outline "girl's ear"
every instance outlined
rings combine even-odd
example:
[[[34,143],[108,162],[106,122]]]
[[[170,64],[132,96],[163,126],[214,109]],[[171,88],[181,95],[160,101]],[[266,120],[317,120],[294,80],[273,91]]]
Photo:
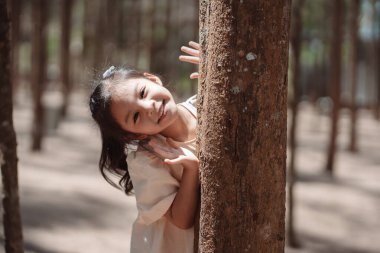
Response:
[[[163,85],[161,79],[155,75],[152,74],[147,72],[145,72],[143,73],[145,77],[146,77],[150,80],[162,86]]]

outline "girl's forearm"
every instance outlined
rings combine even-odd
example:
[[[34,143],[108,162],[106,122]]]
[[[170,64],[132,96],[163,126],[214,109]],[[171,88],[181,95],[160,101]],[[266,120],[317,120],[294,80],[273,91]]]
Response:
[[[179,189],[173,202],[171,206],[165,215],[173,224],[182,229],[187,229],[193,226],[194,222],[195,213],[197,208],[199,192],[199,181],[198,168],[194,168],[184,167],[182,178]]]

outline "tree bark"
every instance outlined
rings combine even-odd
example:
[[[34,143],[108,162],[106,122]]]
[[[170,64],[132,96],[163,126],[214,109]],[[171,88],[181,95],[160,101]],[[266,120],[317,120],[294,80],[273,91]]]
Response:
[[[99,70],[103,68],[107,65],[104,61],[105,57],[106,58],[104,46],[106,39],[104,36],[97,36],[94,40],[93,45],[94,49],[93,54],[93,69],[95,70],[94,74],[94,78],[98,78],[97,77],[96,75]],[[105,27],[106,21],[106,16],[105,18],[106,10],[106,2],[102,0],[96,2],[92,8],[94,8],[94,12],[96,12],[97,17],[95,18],[96,24],[95,32],[95,36],[98,35],[105,34],[105,30],[108,29]]]
[[[142,1],[134,1],[132,6],[132,10],[131,15],[133,15],[135,22],[135,36],[133,41],[134,55],[133,53],[134,66],[139,66],[141,47],[141,23],[141,18],[143,13],[142,8]]]
[[[95,58],[94,47],[94,41],[96,41],[95,37],[96,31],[96,21],[99,14],[97,12],[97,4],[98,2],[96,0],[95,5],[93,0],[84,0],[83,3],[83,7],[84,11],[83,16],[83,38],[82,36],[83,42],[82,40],[83,46],[82,55],[83,61],[86,65],[90,65],[93,61],[94,56]]]
[[[73,2],[73,0],[62,0],[61,5],[62,3],[61,14],[61,49],[60,53],[61,67],[61,77],[63,96],[63,104],[61,110],[61,116],[66,118],[69,99],[69,95],[71,90],[70,73],[70,51],[71,17]]]
[[[330,67],[331,71],[330,78],[330,95],[333,102],[333,106],[331,116],[331,128],[327,159],[326,171],[332,176],[335,162],[336,148],[336,142],[337,136],[339,111],[340,107],[341,75],[341,56],[343,20],[343,0],[336,0],[332,3],[333,5],[333,10],[332,27],[333,31],[331,47],[330,58]]]
[[[148,13],[149,22],[147,36],[147,53],[148,67],[149,71],[154,72],[155,58],[156,49],[155,44],[156,46],[155,40],[156,20],[156,15],[157,0],[151,0],[148,9]]]
[[[8,0],[10,12],[11,22],[11,42],[12,40],[11,47],[11,69],[12,77],[13,93],[14,97],[19,85],[19,59],[18,61],[19,55],[19,44],[20,26],[20,22],[21,10],[22,0]]]
[[[47,34],[46,28],[48,8],[49,1],[45,0],[33,0],[32,5],[33,27],[32,50],[32,79],[33,105],[33,114],[32,137],[32,150],[35,151],[41,150],[42,146],[42,140],[44,132],[44,109],[42,103],[42,97],[45,86],[46,66],[46,40]]]
[[[23,252],[23,241],[18,186],[18,177],[17,162],[18,162],[16,146],[17,146],[16,137],[13,125],[12,106],[12,94],[11,71],[11,47],[9,39],[10,27],[7,12],[7,5],[6,0],[0,0],[0,88],[0,164],[2,176],[3,225],[4,229],[5,245],[5,251],[8,253],[19,253]]]
[[[295,166],[297,142],[296,138],[298,111],[298,106],[301,94],[300,87],[301,72],[300,69],[300,58],[302,39],[302,24],[301,11],[304,0],[293,0],[291,35],[291,41],[293,61],[293,81],[292,79],[293,97],[291,103],[291,112],[292,110],[291,124],[289,137],[290,151],[290,156],[288,180],[288,208],[289,206],[287,228],[288,242],[291,247],[297,247],[299,246],[294,229],[294,188],[296,177],[296,170]]]
[[[352,152],[357,152],[357,107],[356,103],[357,81],[357,73],[358,51],[358,20],[360,4],[360,0],[351,0],[351,18],[350,22],[351,34],[350,33],[351,39],[351,105],[351,118],[350,135],[350,139],[349,150]]]
[[[374,71],[376,74],[375,79],[375,83],[376,87],[375,88],[377,92],[376,91],[376,95],[375,110],[374,111],[376,120],[380,120],[380,41],[379,37],[375,43],[375,46],[376,50],[375,55],[378,57],[375,57],[376,64]],[[375,5],[376,7],[376,0],[372,0],[374,16],[374,23],[378,25],[373,26],[379,28],[380,30],[380,15],[376,10]],[[372,29],[375,30],[377,29]]]
[[[198,106],[199,118],[198,138],[201,178],[201,201],[199,247],[200,252],[284,252],[285,236],[286,129],[287,97],[288,38],[289,30],[291,1],[240,1],[218,0],[213,1],[201,0],[200,5],[200,37],[201,49],[200,82]]]

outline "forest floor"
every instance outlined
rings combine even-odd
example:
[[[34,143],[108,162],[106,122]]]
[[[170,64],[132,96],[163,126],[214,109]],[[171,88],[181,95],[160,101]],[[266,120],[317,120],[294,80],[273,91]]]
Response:
[[[79,92],[73,95],[68,118],[58,126],[57,130],[51,130],[43,143],[43,153],[30,153],[30,130],[32,118],[30,102],[21,95],[15,108],[14,115],[18,141],[19,171],[19,179],[24,241],[27,253],[80,253],[129,252],[131,226],[137,214],[133,197],[127,197],[121,192],[108,185],[99,174],[97,164],[100,148],[100,137],[97,129],[90,119],[86,98]],[[359,111],[358,131],[358,141],[359,153],[353,154],[347,151],[349,116],[348,111],[342,111],[339,125],[338,148],[339,146],[333,180],[324,171],[329,125],[329,118],[317,112],[308,104],[301,104],[300,109],[298,136],[299,144],[297,161],[298,179],[295,188],[295,223],[296,233],[302,246],[299,250],[286,247],[286,253],[314,252],[341,253],[371,253],[380,252],[380,121],[375,121],[371,112],[363,110]],[[3,234],[0,234],[0,244],[4,243]],[[50,102],[55,100],[53,95]],[[2,246],[0,252],[4,252]]]

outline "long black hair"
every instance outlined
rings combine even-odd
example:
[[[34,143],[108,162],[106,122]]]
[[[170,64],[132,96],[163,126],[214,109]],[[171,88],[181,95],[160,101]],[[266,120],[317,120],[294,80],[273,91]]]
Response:
[[[123,189],[126,194],[130,196],[133,187],[128,170],[128,165],[126,161],[127,157],[125,153],[126,144],[136,139],[136,135],[128,132],[122,129],[113,117],[110,110],[111,93],[113,88],[126,80],[138,78],[145,78],[144,73],[136,70],[122,67],[112,67],[105,71],[101,79],[95,82],[95,88],[90,96],[89,105],[92,117],[98,125],[100,130],[102,145],[101,153],[99,161],[99,168],[102,175],[106,181],[116,188]],[[119,186],[113,182],[106,172],[109,172],[114,175],[121,177],[119,181]]]

